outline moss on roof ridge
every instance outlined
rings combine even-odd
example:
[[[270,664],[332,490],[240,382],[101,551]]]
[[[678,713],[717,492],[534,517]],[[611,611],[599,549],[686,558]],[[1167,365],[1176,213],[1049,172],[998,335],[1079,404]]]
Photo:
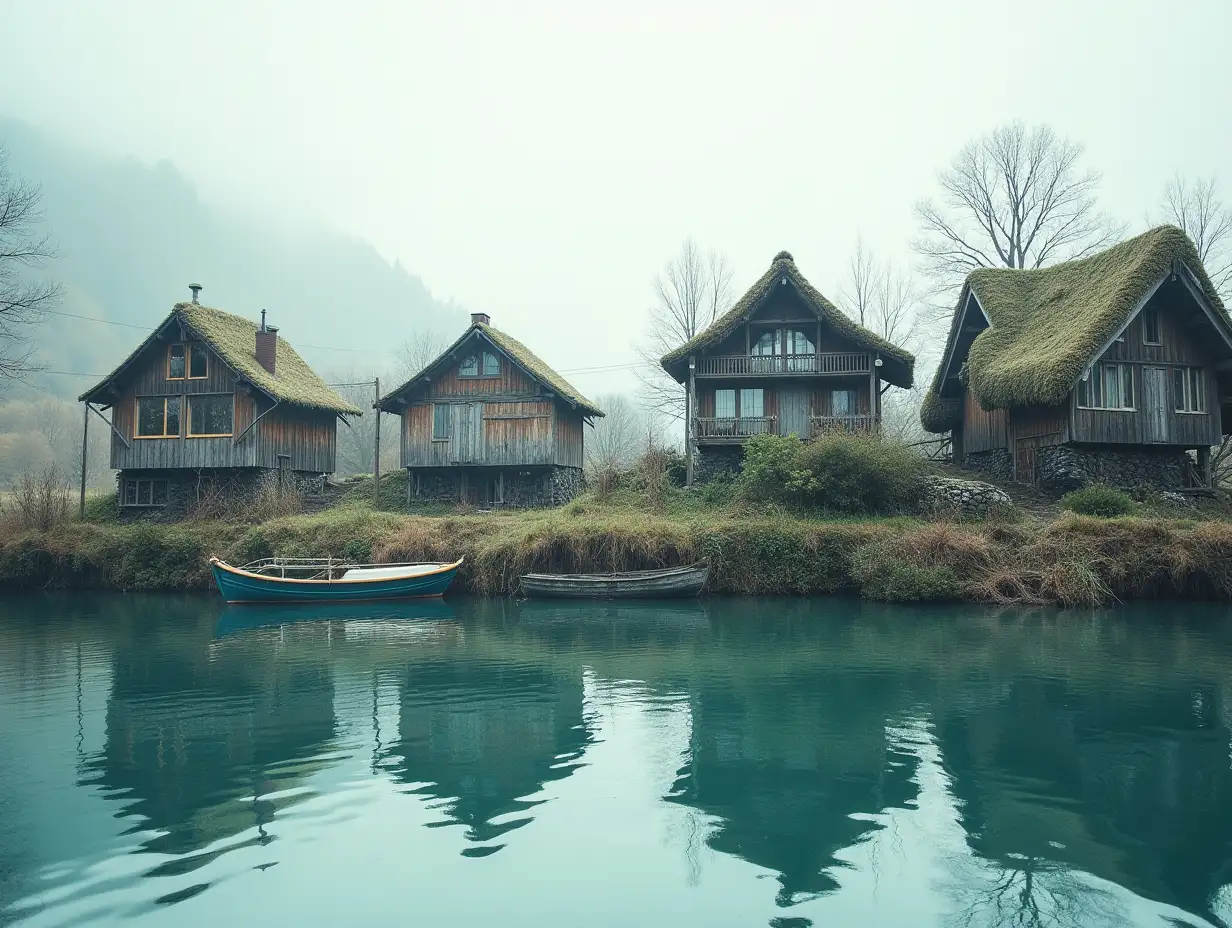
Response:
[[[943,358],[948,357],[955,343],[960,313],[968,292],[973,292],[992,324],[973,340],[964,369],[972,393],[985,409],[1062,404],[1085,369],[1099,351],[1129,319],[1133,310],[1177,260],[1183,262],[1194,275],[1212,307],[1232,329],[1231,321],[1191,241],[1178,227],[1167,225],[1156,227],[1094,255],[1040,269],[981,268],[969,274],[954,312]],[[939,366],[920,412],[923,426],[934,433],[950,430],[961,418],[961,407],[940,396],[943,371]]]
[[[477,330],[523,367],[533,376],[556,392],[561,398],[580,407],[589,415],[604,417],[604,412],[518,340],[486,323],[475,322],[449,347],[419,371],[379,399],[377,405],[384,409],[387,401],[406,390],[448,356],[456,351]]]
[[[811,284],[798,269],[791,254],[782,250],[774,258],[769,268],[729,310],[717,318],[707,328],[661,359],[661,364],[666,370],[684,360],[687,356],[721,340],[733,331],[746,314],[772,289],[775,280],[786,275],[835,330],[866,349],[876,351],[890,359],[897,361],[905,367],[905,382],[895,385],[911,387],[915,358],[913,354],[860,325],[840,310]]]
[[[599,407],[574,388],[566,379],[554,370],[522,343],[508,334],[485,323],[476,323],[473,327],[479,329],[497,345],[530,371],[533,375],[553,388],[560,396],[582,408],[590,414],[601,417],[605,415]]]
[[[164,327],[174,319],[178,319],[188,331],[205,344],[239,375],[278,401],[341,414],[362,415],[361,410],[341,397],[322,380],[281,336],[277,338],[275,374],[271,374],[255,359],[257,322],[228,312],[196,303],[176,303],[172,311],[132,353],[94,387],[80,397],[85,400],[112,379],[141,353]]]

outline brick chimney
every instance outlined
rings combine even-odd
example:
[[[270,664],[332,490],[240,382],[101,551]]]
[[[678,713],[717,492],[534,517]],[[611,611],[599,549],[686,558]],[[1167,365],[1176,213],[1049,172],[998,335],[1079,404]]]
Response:
[[[255,355],[258,363],[271,374],[276,374],[277,327],[266,325],[266,312],[263,308],[261,316],[261,323],[256,335]]]
[[[480,324],[489,325],[492,323],[490,317],[487,313],[477,312],[471,314],[472,325]]]

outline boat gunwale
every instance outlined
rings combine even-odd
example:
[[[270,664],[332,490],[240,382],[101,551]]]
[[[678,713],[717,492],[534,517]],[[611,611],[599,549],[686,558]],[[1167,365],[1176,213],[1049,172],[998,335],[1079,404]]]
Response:
[[[606,574],[550,574],[530,573],[521,575],[519,579],[543,582],[561,581],[570,582],[609,583],[633,580],[645,580],[674,577],[692,572],[698,573],[709,570],[709,562],[703,561],[688,566]]]
[[[434,570],[423,573],[404,576],[363,578],[315,579],[276,577],[256,573],[235,567],[216,557],[210,557],[209,562],[210,566],[231,574],[274,584],[302,584],[318,586],[358,585],[378,583],[390,584],[390,583],[436,576],[460,568],[466,558],[461,559],[451,564],[441,564]],[[402,566],[396,564],[381,566]]]

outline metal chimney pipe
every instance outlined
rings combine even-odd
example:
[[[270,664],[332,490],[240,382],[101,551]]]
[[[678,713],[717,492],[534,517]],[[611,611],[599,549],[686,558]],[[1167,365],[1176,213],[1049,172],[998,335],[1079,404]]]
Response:
[[[263,308],[261,311],[261,318],[260,331],[266,331],[266,309]]]
[[[199,293],[203,288],[203,286],[197,283],[190,283],[189,288],[192,293],[192,302],[195,304],[199,303]]]

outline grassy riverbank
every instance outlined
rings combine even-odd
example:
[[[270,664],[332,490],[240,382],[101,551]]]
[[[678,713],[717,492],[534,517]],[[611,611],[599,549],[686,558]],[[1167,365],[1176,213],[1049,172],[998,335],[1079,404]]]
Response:
[[[512,592],[518,575],[527,571],[589,571],[635,569],[709,558],[713,565],[713,593],[814,594],[848,592],[890,601],[965,600],[998,603],[1089,605],[1142,598],[1232,598],[1232,522],[1149,517],[1101,520],[1068,514],[1049,520],[1023,518],[984,522],[921,521],[909,518],[861,519],[806,516],[770,505],[715,500],[704,494],[673,490],[652,500],[643,493],[619,490],[600,499],[590,494],[559,510],[412,514],[373,510],[360,493],[323,512],[249,523],[215,520],[166,525],[102,521],[66,522],[47,531],[0,535],[0,586],[154,590],[210,589],[206,558],[213,553],[235,564],[274,554],[403,560],[467,558],[456,589],[465,593],[500,594]]]

